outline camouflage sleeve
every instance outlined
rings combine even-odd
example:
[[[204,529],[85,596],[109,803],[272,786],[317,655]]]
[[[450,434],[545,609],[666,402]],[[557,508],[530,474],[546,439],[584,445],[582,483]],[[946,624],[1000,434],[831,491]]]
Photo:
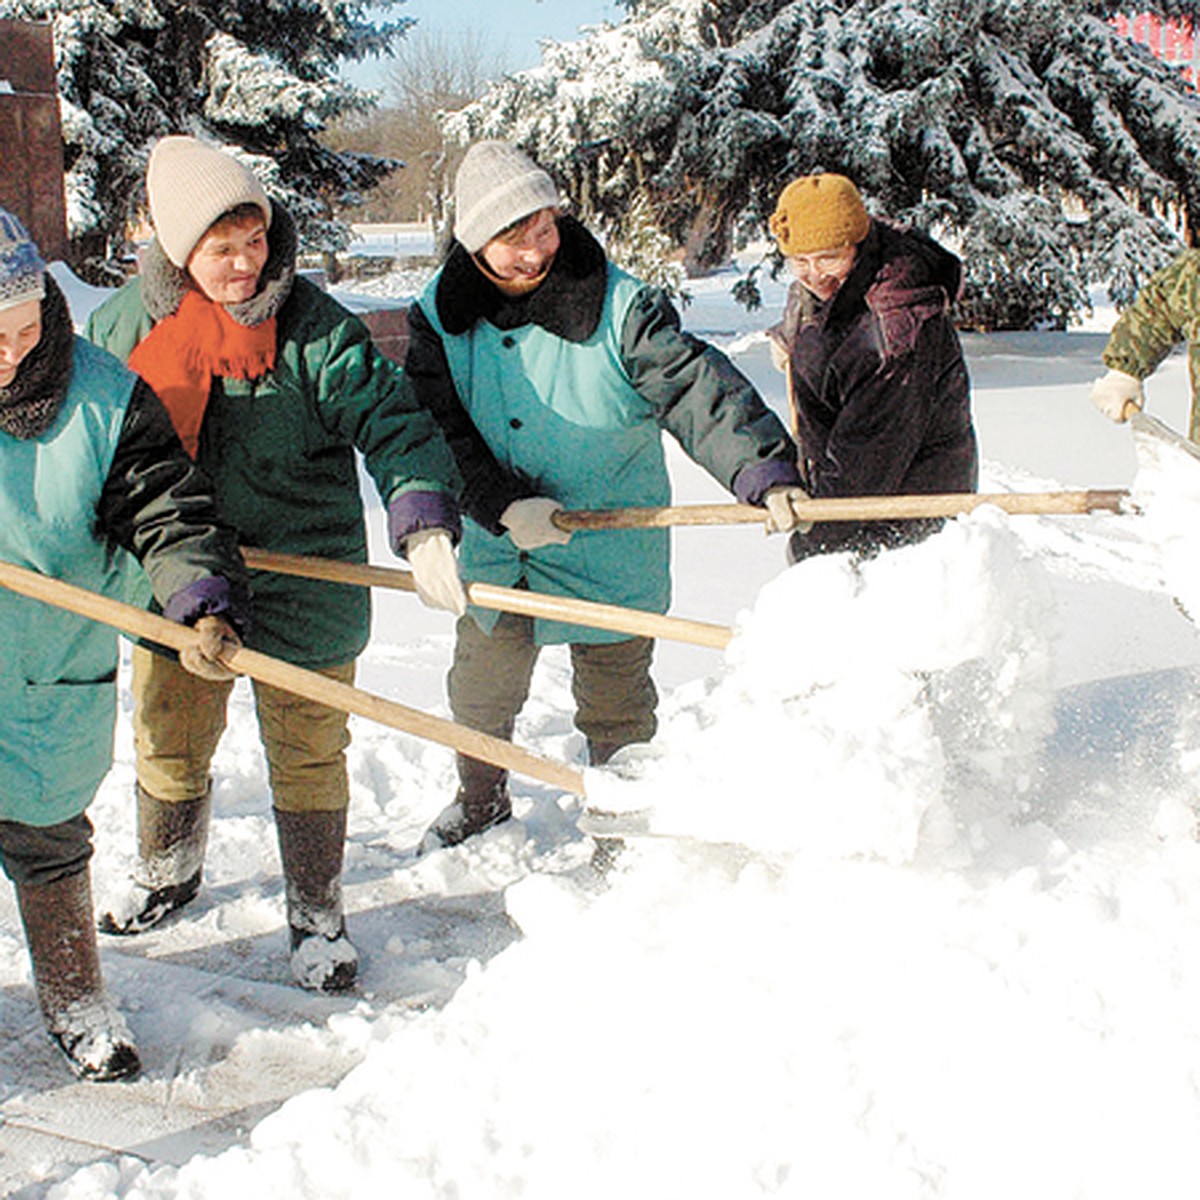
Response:
[[[1188,251],[1170,265],[1158,272],[1145,284],[1132,304],[1121,316],[1114,327],[1102,356],[1105,365],[1140,379],[1147,378],[1181,341],[1191,338],[1193,329],[1200,320],[1200,251]]]

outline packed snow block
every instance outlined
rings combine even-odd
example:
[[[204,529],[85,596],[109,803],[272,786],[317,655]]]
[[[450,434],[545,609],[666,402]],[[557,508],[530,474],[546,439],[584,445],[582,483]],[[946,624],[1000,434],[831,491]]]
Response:
[[[407,308],[388,307],[375,310],[362,312],[358,314],[367,326],[375,344],[383,355],[399,365],[403,365],[409,338]]]
[[[67,247],[62,140],[50,25],[0,19],[0,144],[6,149],[0,156],[0,205],[16,213],[47,260],[65,258]]]

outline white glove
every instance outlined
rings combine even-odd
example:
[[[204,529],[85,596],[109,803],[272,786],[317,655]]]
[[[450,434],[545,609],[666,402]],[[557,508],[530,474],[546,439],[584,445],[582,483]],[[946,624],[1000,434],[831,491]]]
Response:
[[[546,497],[535,497],[512,501],[500,516],[500,523],[505,526],[514,545],[521,550],[530,550],[552,544],[565,544],[570,540],[571,532],[559,529],[552,521],[553,514],[562,510],[561,503]]]
[[[788,533],[794,531],[807,533],[812,530],[813,522],[799,519],[792,505],[792,500],[805,501],[811,498],[800,488],[792,486],[777,486],[769,489],[762,498],[768,514],[766,524],[768,532]]]
[[[429,607],[447,610],[461,617],[466,611],[467,604],[465,592],[460,579],[451,537],[445,529],[431,528],[412,533],[405,541],[404,552],[409,562],[418,596]]]
[[[212,681],[224,681],[236,678],[236,673],[221,662],[219,656],[224,652],[240,648],[242,643],[234,629],[224,618],[214,615],[201,616],[193,628],[198,636],[193,643],[179,651],[179,661],[184,668],[196,676]]]
[[[1113,369],[1093,383],[1090,395],[1091,401],[1100,412],[1114,422],[1124,423],[1134,410],[1139,411],[1144,407],[1144,394],[1141,380],[1118,370]]]

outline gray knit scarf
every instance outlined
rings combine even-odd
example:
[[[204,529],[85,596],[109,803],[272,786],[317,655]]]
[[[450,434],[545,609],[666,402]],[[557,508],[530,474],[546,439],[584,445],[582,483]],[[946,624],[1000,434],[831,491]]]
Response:
[[[0,388],[0,430],[22,440],[37,438],[50,427],[64,402],[71,378],[73,365],[74,330],[66,299],[52,277],[47,272],[44,276],[45,294],[41,302],[42,332],[39,342],[21,362],[11,386]]]

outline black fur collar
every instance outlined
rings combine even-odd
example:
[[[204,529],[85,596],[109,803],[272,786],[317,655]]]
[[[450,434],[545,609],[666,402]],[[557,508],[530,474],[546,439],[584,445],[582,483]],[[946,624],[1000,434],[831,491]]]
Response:
[[[295,278],[297,251],[297,234],[291,216],[285,208],[273,201],[271,222],[268,232],[269,254],[255,296],[239,304],[225,306],[228,313],[240,325],[252,327],[278,314],[291,291]],[[175,312],[192,285],[186,270],[176,267],[168,258],[155,237],[148,248],[141,273],[143,303],[151,319],[156,322]]]
[[[437,312],[443,326],[450,335],[466,334],[479,320],[487,320],[500,329],[513,329],[532,323],[567,341],[581,343],[591,337],[599,325],[607,289],[607,262],[605,253],[593,236],[575,219],[565,215],[559,219],[561,244],[546,279],[530,294],[517,298],[506,297],[482,272],[472,256],[458,241],[453,241],[436,289]]]

